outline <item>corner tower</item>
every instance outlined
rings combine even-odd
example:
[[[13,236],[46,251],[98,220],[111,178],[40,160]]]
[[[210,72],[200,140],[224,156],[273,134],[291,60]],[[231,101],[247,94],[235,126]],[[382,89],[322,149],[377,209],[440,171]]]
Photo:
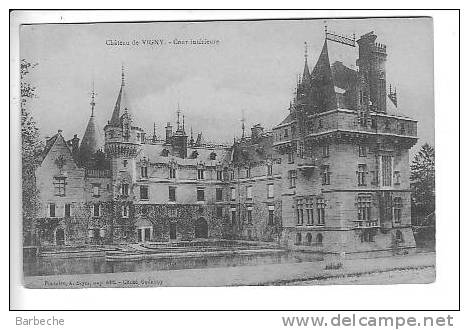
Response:
[[[104,128],[105,134],[105,153],[111,164],[111,169],[114,186],[114,198],[119,197],[126,198],[132,196],[132,185],[136,179],[136,171],[135,158],[141,148],[141,145],[144,141],[144,133],[142,129],[133,125],[133,118],[129,104],[125,92],[125,82],[124,69],[122,66],[122,74],[120,90],[116,102],[111,118]]]

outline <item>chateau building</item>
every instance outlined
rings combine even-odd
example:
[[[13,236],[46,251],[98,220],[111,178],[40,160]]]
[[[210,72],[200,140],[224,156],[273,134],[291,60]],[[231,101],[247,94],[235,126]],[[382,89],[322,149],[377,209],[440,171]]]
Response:
[[[259,124],[252,127],[250,136],[246,136],[243,122],[241,137],[228,146],[204,142],[202,133],[188,135],[178,106],[176,126],[167,123],[162,140],[158,138],[155,128],[151,136],[138,126],[135,114],[127,101],[123,72],[119,93],[110,119],[104,129],[104,142],[94,119],[95,100],[92,92],[91,115],[81,142],[77,136],[66,142],[61,131],[47,140],[42,163],[36,173],[42,208],[36,223],[37,234],[42,244],[109,244],[123,242],[174,241],[215,238],[273,241],[291,248],[322,252],[353,253],[408,250],[415,247],[410,218],[409,150],[417,141],[417,122],[398,112],[397,91],[386,87],[386,46],[375,42],[377,37],[372,31],[356,39],[331,33],[326,30],[323,47],[314,67],[310,71],[306,51],[304,68],[285,119],[271,130],[266,130]]]

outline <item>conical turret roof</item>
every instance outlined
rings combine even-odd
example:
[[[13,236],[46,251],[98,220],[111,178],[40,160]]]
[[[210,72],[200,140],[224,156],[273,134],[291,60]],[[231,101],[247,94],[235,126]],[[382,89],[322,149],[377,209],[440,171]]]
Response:
[[[96,151],[100,149],[100,137],[96,125],[94,116],[92,115],[89,120],[84,134],[80,146],[80,155],[84,156],[89,155],[89,156],[97,152]]]
[[[125,111],[128,111],[130,114],[130,107],[126,96],[125,89],[125,88],[124,72],[122,68],[122,78],[120,90],[118,95],[112,115],[111,120],[110,118],[109,124],[115,126],[119,126],[120,124],[120,118]]]

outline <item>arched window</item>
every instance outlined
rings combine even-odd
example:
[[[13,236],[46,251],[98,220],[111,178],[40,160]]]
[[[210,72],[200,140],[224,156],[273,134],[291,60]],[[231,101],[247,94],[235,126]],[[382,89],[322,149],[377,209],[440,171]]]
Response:
[[[301,244],[302,238],[301,233],[297,233],[296,236],[296,244],[299,245]]]
[[[307,233],[306,238],[307,245],[311,245],[312,241],[312,235],[311,233]]]
[[[162,154],[163,157],[167,157],[169,154],[169,150],[167,149],[163,149],[161,154]]]
[[[318,245],[322,245],[323,241],[323,235],[320,233],[319,232],[316,236],[316,242]]]

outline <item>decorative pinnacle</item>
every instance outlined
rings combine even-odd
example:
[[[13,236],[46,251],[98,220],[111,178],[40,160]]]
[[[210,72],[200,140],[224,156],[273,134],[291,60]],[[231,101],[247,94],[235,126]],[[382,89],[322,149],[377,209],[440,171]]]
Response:
[[[180,105],[178,101],[177,106],[177,129],[179,129],[180,125],[180,115],[181,111],[180,110]]]
[[[305,56],[305,61],[307,61],[308,51],[308,46],[306,41],[304,43],[305,47],[305,51],[304,58]]]
[[[96,92],[95,94],[94,81],[93,79],[92,84],[92,90],[90,96],[91,94],[91,103],[90,101],[91,109],[91,115],[93,118],[94,114],[94,108],[96,104],[95,101],[95,97],[97,94]]]
[[[125,74],[124,69],[124,65],[122,62],[121,69],[121,85],[124,86],[125,84]]]
[[[242,120],[241,118],[242,126],[242,138],[246,137],[245,136],[245,121],[244,108],[242,111]]]

